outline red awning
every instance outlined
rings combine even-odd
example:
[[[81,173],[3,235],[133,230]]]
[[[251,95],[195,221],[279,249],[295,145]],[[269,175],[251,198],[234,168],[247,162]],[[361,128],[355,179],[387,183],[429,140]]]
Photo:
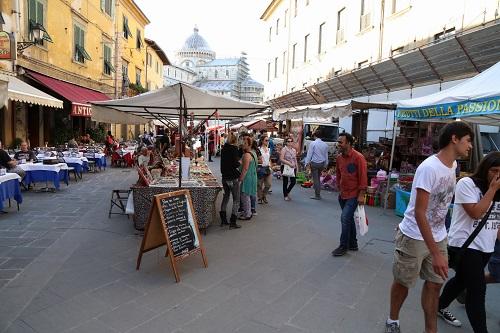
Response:
[[[98,91],[79,86],[34,72],[26,70],[26,73],[29,77],[48,88],[72,103],[72,109],[71,116],[91,117],[91,107],[88,103],[91,101],[98,101],[111,100],[108,96]]]

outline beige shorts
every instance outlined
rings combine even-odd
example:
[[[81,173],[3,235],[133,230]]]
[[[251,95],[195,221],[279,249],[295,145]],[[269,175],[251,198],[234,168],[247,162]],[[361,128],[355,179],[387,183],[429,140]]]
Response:
[[[441,284],[445,282],[442,277],[434,272],[432,264],[432,257],[424,241],[422,240],[416,240],[404,235],[398,228],[395,238],[395,247],[393,269],[393,273],[395,281],[408,288],[413,287],[419,275],[423,280]],[[437,243],[437,244],[442,254],[447,258],[447,238]]]

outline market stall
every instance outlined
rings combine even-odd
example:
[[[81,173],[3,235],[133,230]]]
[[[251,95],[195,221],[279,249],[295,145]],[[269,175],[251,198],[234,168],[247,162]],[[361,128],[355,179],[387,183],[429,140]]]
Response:
[[[396,128],[400,125],[406,125],[405,121],[428,122],[447,122],[459,120],[463,120],[474,125],[476,134],[476,142],[480,142],[479,133],[477,125],[487,125],[500,126],[500,62],[485,71],[470,79],[466,80],[459,84],[451,88],[429,95],[414,99],[404,100],[397,102],[397,109],[395,115],[394,128],[389,169],[392,170],[393,166],[396,145],[400,145],[396,139]],[[482,154],[480,149],[474,149],[473,154]],[[389,194],[389,187],[385,191],[385,199]],[[475,160],[480,160],[482,156],[475,156]],[[430,155],[432,153],[431,148],[426,153]],[[430,137],[437,134],[431,133]]]
[[[166,121],[174,118],[178,118],[178,137],[179,143],[183,143],[187,133],[188,121],[199,120],[203,122],[213,117],[223,120],[229,120],[247,116],[253,113],[267,109],[267,105],[245,102],[215,94],[183,83],[173,85],[130,98],[92,103],[93,112],[92,116],[94,121],[116,122],[126,117],[129,122],[143,123],[153,120]],[[181,163],[179,157],[184,154],[184,150],[176,149],[173,162],[177,166],[175,183],[172,176],[159,179],[157,183],[146,177],[146,181],[142,186],[133,188],[134,212],[137,218],[136,227],[140,228],[144,226],[145,217],[150,206],[152,195],[168,192],[181,188],[188,188],[191,193],[200,225],[200,228],[206,228],[214,219],[215,208],[213,206],[221,187],[213,176],[207,175],[208,179],[200,179],[201,175],[197,173],[198,169],[203,168],[202,164],[195,165],[186,170],[188,164]]]

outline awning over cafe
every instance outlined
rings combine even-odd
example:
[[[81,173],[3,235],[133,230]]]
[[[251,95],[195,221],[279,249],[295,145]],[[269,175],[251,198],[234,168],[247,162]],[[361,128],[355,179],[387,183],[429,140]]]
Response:
[[[45,106],[57,108],[63,108],[63,102],[60,100],[49,95],[22,81],[16,77],[8,75],[0,75],[0,80],[6,82],[7,82],[7,89],[5,90],[0,88],[6,95],[7,99],[14,101]],[[4,97],[0,96],[0,101],[4,101]],[[3,92],[0,92],[1,96]]]
[[[91,106],[87,103],[90,101],[103,101],[111,99],[108,96],[100,92],[50,77],[46,76],[42,74],[30,71],[26,71],[26,74],[31,78],[61,96],[72,104],[71,116],[82,117],[92,117]]]

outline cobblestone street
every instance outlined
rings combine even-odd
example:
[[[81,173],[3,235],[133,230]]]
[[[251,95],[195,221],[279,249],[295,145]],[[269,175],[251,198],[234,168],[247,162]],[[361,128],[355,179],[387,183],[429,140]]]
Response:
[[[176,283],[163,247],[144,254],[140,271],[134,269],[142,234],[134,229],[132,219],[117,214],[108,219],[109,201],[112,189],[126,189],[136,181],[136,172],[131,169],[109,168],[103,172],[84,175],[83,180],[65,185],[56,194],[26,192],[19,213],[14,203],[0,219],[0,332],[180,332],[241,332],[276,333],[323,332],[358,333],[383,332],[388,310],[389,289],[392,278],[393,231],[400,219],[391,210],[384,214],[380,208],[367,208],[370,225],[370,232],[360,239],[360,251],[340,258],[333,258],[330,253],[337,246],[340,232],[340,209],[334,192],[323,192],[323,201],[308,200],[312,190],[296,186],[292,192],[293,201],[285,202],[281,195],[281,183],[275,179],[268,205],[258,205],[258,215],[249,221],[241,221],[243,228],[236,230],[221,229],[218,225],[211,226],[203,238],[208,260],[208,268],[203,268],[201,257],[193,256],[179,264],[181,283]],[[420,308],[420,283],[411,292],[402,312],[401,325],[403,333],[421,333],[423,329],[423,314]],[[488,288],[486,304],[488,323],[491,332],[500,331],[500,287],[492,285]],[[450,310],[464,323],[459,330],[439,321],[440,332],[471,332],[464,307],[455,302]],[[219,159],[209,166],[218,174]]]

